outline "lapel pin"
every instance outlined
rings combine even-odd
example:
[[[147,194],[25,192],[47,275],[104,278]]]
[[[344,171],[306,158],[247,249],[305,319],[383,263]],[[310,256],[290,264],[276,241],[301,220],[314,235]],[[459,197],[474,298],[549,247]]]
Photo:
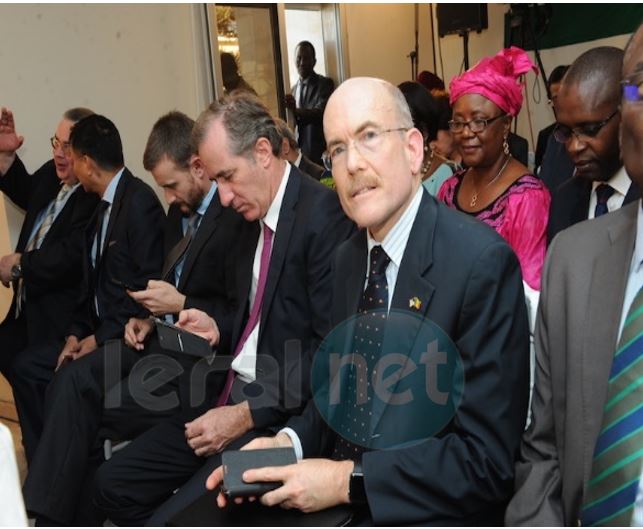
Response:
[[[412,308],[416,310],[420,310],[422,305],[422,303],[418,297],[414,297],[409,300],[409,308]]]

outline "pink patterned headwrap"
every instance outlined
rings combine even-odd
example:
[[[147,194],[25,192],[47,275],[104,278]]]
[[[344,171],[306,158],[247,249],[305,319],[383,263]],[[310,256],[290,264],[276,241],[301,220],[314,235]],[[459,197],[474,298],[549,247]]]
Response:
[[[517,47],[501,50],[496,56],[484,58],[473,67],[465,72],[461,76],[453,78],[450,84],[450,103],[452,104],[463,95],[473,93],[481,95],[494,102],[497,106],[510,115],[515,116],[519,113],[523,102],[522,84],[518,82],[519,76],[532,70],[538,75],[538,70],[525,51]]]

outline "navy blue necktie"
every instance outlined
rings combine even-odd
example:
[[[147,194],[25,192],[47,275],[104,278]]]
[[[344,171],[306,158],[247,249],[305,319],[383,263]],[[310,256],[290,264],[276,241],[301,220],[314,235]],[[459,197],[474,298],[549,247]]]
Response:
[[[370,250],[370,268],[367,284],[358,307],[359,318],[356,325],[352,354],[359,355],[364,362],[358,362],[354,359],[352,370],[349,376],[346,391],[342,393],[342,410],[338,417],[339,431],[350,439],[338,435],[332,458],[338,460],[354,459],[358,460],[366,449],[368,441],[373,392],[369,379],[373,368],[380,358],[388,305],[388,285],[385,271],[391,260],[379,244]],[[360,364],[367,366],[366,370],[359,368]]]
[[[610,197],[614,194],[615,190],[608,184],[600,184],[595,190],[597,197],[597,201],[595,209],[595,218],[608,213],[607,203]]]

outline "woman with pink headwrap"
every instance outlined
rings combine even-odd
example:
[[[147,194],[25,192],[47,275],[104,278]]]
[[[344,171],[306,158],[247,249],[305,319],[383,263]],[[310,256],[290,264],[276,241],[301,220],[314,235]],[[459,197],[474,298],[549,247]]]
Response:
[[[489,225],[505,238],[518,256],[524,280],[530,289],[539,291],[541,272],[546,250],[546,233],[550,200],[549,192],[540,180],[531,174],[527,168],[510,155],[507,140],[512,119],[520,112],[523,99],[519,77],[535,67],[525,52],[517,47],[500,51],[496,56],[484,59],[450,83],[450,101],[453,106],[453,115],[449,125],[466,168],[445,181],[438,193],[438,198],[449,206],[476,217]]]

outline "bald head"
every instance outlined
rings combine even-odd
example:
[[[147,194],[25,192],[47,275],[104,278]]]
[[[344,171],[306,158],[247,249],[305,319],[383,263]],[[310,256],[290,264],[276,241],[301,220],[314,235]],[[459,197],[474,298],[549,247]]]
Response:
[[[612,103],[617,105],[620,95],[620,80],[623,57],[623,50],[615,47],[604,46],[591,49],[579,56],[569,68],[561,83],[561,91],[574,87],[581,97],[590,99],[592,104]]]
[[[334,91],[329,100],[326,108],[339,105],[343,105],[348,102],[368,98],[374,103],[373,112],[377,109],[393,111],[401,127],[408,128],[414,127],[409,107],[403,94],[396,86],[382,79],[363,77],[355,77],[345,81]],[[326,134],[327,124],[327,116],[329,112],[324,113],[324,129]],[[330,138],[326,137],[327,143]]]

